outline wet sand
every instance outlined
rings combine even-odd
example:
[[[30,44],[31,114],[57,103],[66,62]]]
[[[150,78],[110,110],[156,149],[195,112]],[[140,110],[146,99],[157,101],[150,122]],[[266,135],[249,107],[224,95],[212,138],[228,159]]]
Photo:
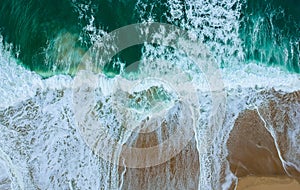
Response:
[[[237,190],[278,190],[288,189],[291,190],[300,190],[300,172],[290,165],[284,168],[277,151],[274,139],[270,133],[266,128],[265,124],[260,117],[257,110],[247,110],[241,113],[236,121],[233,129],[230,134],[230,137],[227,143],[229,154],[227,158],[230,163],[230,169],[239,179],[237,187]],[[300,127],[298,122],[294,123],[290,122],[293,120],[288,113],[290,110],[291,105],[297,105],[300,101],[300,92],[295,92],[293,93],[285,94],[283,95],[278,93],[274,99],[259,109],[259,110],[266,120],[271,123],[273,127],[283,127],[283,130],[279,133],[277,142],[280,150],[280,153],[284,159],[287,159],[287,147],[290,143],[286,137],[288,136],[287,132],[289,127]]]
[[[234,127],[227,142],[227,145],[229,153],[227,157],[231,170],[238,178],[237,190],[277,190],[281,189],[300,190],[300,172],[291,166],[284,168],[281,161],[273,138],[256,110],[247,110],[239,114],[235,122]],[[167,162],[157,166],[141,169],[136,169],[128,168],[124,176],[124,189],[197,189],[199,177],[199,160],[194,139],[185,149],[176,156]],[[300,92],[286,94],[278,94],[278,97],[266,103],[264,107],[258,108],[263,115],[269,114],[269,118],[273,126],[280,126],[282,121],[285,125],[282,134],[279,138],[278,146],[281,150],[281,154],[285,159],[286,153],[285,146],[289,143],[285,137],[288,127],[299,127],[299,124],[292,124],[286,113],[288,107],[300,102]],[[149,138],[140,136],[138,144],[144,147],[157,144],[157,138],[155,135]],[[235,189],[234,184],[232,184],[231,189]],[[120,168],[120,173],[122,172],[124,168]]]
[[[247,110],[237,119],[234,127],[230,134],[230,137],[227,144],[229,151],[228,159],[230,163],[231,170],[235,175],[239,177],[243,177],[249,175],[265,176],[272,175],[286,175],[283,167],[278,155],[277,150],[275,146],[274,141],[270,133],[266,129],[262,121],[259,117],[256,111]]]
[[[193,139],[177,156],[166,162],[159,165],[154,166],[145,168],[128,168],[124,176],[124,180],[123,189],[139,190],[141,189],[146,190],[159,189],[163,190],[167,189],[178,190],[192,189],[197,189],[199,182],[199,164],[198,153],[196,147],[196,143]],[[121,172],[125,169],[120,166],[119,171]]]

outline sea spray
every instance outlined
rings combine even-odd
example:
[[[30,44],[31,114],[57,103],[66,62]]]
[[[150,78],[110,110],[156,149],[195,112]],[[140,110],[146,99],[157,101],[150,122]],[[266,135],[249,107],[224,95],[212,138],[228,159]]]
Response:
[[[87,19],[79,22],[83,33],[70,31],[54,33],[54,41],[50,42],[54,54],[60,46],[68,53],[55,54],[65,62],[50,63],[46,70],[48,79],[43,79],[37,74],[28,70],[21,66],[29,63],[15,59],[15,51],[5,51],[6,47],[1,46],[0,60],[1,68],[1,99],[0,103],[1,133],[1,148],[3,154],[14,159],[3,159],[4,165],[7,171],[22,171],[19,175],[22,180],[11,177],[12,187],[57,189],[61,188],[80,189],[92,188],[101,189],[121,188],[131,181],[136,180],[135,175],[130,178],[125,177],[127,170],[123,170],[118,174],[116,165],[112,165],[95,155],[84,142],[76,124],[72,107],[72,93],[70,89],[74,83],[72,77],[65,75],[50,76],[61,72],[51,65],[63,65],[61,74],[66,72],[73,63],[67,55],[72,55],[72,50],[81,54],[81,50],[76,47],[77,40],[90,45],[105,35],[106,28],[97,22],[96,15],[92,10],[97,10],[92,2],[80,7],[75,1],[73,2],[85,11],[77,17]],[[300,89],[299,75],[287,72],[275,65],[286,65],[290,68],[299,63],[298,59],[299,45],[295,37],[290,37],[288,32],[281,37],[281,32],[271,27],[274,22],[274,18],[284,18],[288,12],[283,13],[276,10],[270,23],[267,18],[259,16],[258,22],[254,22],[257,17],[244,16],[241,12],[241,6],[244,2],[214,1],[210,3],[202,1],[184,3],[176,1],[167,1],[171,10],[169,15],[165,13],[162,19],[176,25],[185,27],[202,40],[212,52],[220,66],[227,95],[226,117],[223,126],[216,133],[215,142],[211,148],[211,159],[206,159],[200,155],[202,167],[208,162],[207,166],[199,169],[204,174],[214,171],[211,178],[200,178],[198,187],[207,187],[208,189],[221,188],[225,189],[238,180],[230,170],[226,159],[227,151],[226,142],[235,120],[242,111],[248,109],[254,110],[258,107],[262,118],[267,124],[268,129],[276,128],[273,133],[279,149],[286,148],[278,139],[283,138],[288,138],[289,145],[287,151],[281,154],[287,169],[291,166],[299,169],[298,156],[298,126],[299,104],[292,106],[288,104],[280,105],[279,100],[272,95],[272,88],[283,93],[293,92]],[[177,54],[172,51],[146,44],[143,50],[145,56],[154,57],[158,55],[165,56],[176,66],[183,65],[190,60],[185,57]],[[143,16],[141,21],[146,21],[160,19],[158,8],[168,7],[163,2],[153,3],[140,1],[136,9],[139,14]],[[271,123],[270,112],[268,102],[271,98],[284,113],[278,113],[278,118],[289,118],[289,128],[286,133],[281,133],[282,123]],[[203,116],[209,111],[210,103],[210,96],[200,92],[199,96],[203,96],[200,103]],[[187,184],[176,184],[168,174],[165,180],[160,180],[166,188],[170,183],[174,187],[187,187]],[[266,31],[271,30],[273,36],[279,36],[277,41],[270,38],[264,42],[266,32],[258,33],[259,29]],[[195,130],[198,149],[201,148],[200,140],[202,129]],[[205,80],[200,76],[191,74],[205,89]],[[255,27],[247,26],[247,17],[251,22],[256,23]],[[161,131],[157,133],[161,143],[163,135]],[[156,184],[149,182],[149,190]],[[31,70],[42,73],[38,67]],[[109,89],[111,85],[103,86],[103,80],[101,87]],[[35,62],[42,65],[46,63],[42,61]],[[14,44],[13,47],[19,50],[18,45]],[[270,90],[271,95],[263,95]],[[260,106],[267,107],[262,111]],[[165,170],[171,171],[171,166]],[[54,58],[53,62],[61,59]]]

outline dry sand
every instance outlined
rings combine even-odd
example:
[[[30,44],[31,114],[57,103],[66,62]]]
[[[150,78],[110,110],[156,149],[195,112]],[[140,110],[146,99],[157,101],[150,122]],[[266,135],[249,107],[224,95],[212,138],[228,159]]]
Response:
[[[260,177],[249,176],[241,178],[240,178],[238,183],[237,190],[299,190],[300,188],[300,183],[294,179],[281,177]]]

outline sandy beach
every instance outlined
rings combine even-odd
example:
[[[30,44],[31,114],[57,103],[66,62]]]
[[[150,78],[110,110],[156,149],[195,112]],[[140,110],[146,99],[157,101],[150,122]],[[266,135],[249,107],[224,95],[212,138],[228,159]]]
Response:
[[[297,180],[289,178],[283,177],[262,177],[249,176],[241,178],[240,178],[237,186],[237,190],[286,190],[284,189],[291,190],[299,190],[300,188],[300,184]]]
[[[235,121],[234,126],[227,141],[228,154],[227,159],[230,165],[230,170],[239,178],[236,190],[281,190],[285,189],[292,190],[300,190],[300,172],[293,167],[289,166],[284,167],[281,161],[273,138],[269,131],[265,127],[264,123],[256,110],[246,110],[240,114]],[[126,182],[124,185],[125,189],[146,189],[150,187],[155,187],[158,189],[189,189],[196,189],[199,184],[199,164],[198,153],[196,149],[195,139],[187,147],[176,156],[170,160],[160,165],[148,168],[140,169],[127,168],[124,178]],[[285,108],[300,102],[299,92],[285,94],[281,94],[276,92],[267,92],[275,95],[275,99],[265,102],[267,106],[259,108],[261,114],[270,114],[270,121],[275,126],[279,126],[281,121],[285,122],[284,128],[286,129],[279,137],[278,145],[282,156],[286,159],[288,155],[285,148],[289,142],[287,138],[287,132],[288,127],[294,127],[286,113]],[[157,137],[153,133],[152,136],[147,138],[141,135],[138,144],[143,145],[149,144],[154,145],[157,143]],[[232,184],[230,189],[235,189],[235,184]],[[224,181],[225,176],[219,180]],[[124,168],[120,168],[121,173]]]

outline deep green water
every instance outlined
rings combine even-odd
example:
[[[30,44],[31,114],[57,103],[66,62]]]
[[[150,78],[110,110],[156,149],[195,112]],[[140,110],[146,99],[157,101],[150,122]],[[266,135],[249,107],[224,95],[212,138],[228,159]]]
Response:
[[[244,42],[246,55],[246,60],[254,60],[271,65],[280,65],[286,67],[288,70],[299,73],[300,72],[299,67],[300,30],[300,2],[295,0],[282,1],[276,0],[270,1],[252,0],[243,6],[243,13],[241,18],[242,22],[240,30],[240,35]]]
[[[88,1],[54,0],[0,0],[0,30],[5,44],[12,43],[16,57],[18,57],[22,64],[29,69],[37,72],[46,77],[47,76],[59,73],[69,73],[71,68],[77,65],[81,57],[93,43],[90,37],[91,31],[83,30],[90,22],[91,14],[94,18],[94,26],[99,29],[102,29],[108,32],[126,25],[140,22],[151,19],[157,22],[170,23],[167,19],[170,15],[170,8],[167,1],[143,0],[137,4],[137,1],[111,0],[96,0]],[[243,2],[240,17],[240,26],[239,35],[243,43],[243,47],[245,55],[244,63],[254,61],[260,64],[265,64],[273,66],[280,66],[292,72],[300,72],[299,56],[300,48],[300,1],[294,0],[249,0]],[[120,59],[124,63],[129,64],[140,59],[143,49],[143,45],[132,47],[127,49],[117,55],[114,60]],[[62,48],[63,53],[66,57],[71,56],[75,57],[70,63],[56,64],[60,58],[57,52],[58,47],[56,42],[62,42],[69,39],[67,46]],[[106,65],[105,70],[118,73],[119,67],[113,67],[113,60],[111,63]],[[183,13],[179,20],[186,21],[186,6],[185,1],[180,1],[183,6],[181,12]],[[79,7],[81,3],[89,6],[88,8]],[[171,23],[181,26],[180,22],[171,22]],[[58,35],[64,36],[57,41]],[[144,9],[143,15],[141,15],[140,9]],[[69,49],[76,49],[70,53]]]

